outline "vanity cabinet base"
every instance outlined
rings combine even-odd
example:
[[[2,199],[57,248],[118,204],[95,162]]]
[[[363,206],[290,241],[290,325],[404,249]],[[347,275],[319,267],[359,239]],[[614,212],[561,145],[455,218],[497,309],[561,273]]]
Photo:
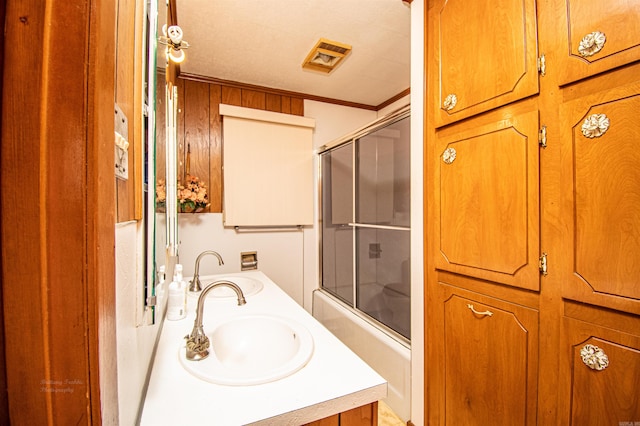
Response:
[[[319,420],[309,423],[303,426],[376,426],[378,423],[378,401],[372,403]]]

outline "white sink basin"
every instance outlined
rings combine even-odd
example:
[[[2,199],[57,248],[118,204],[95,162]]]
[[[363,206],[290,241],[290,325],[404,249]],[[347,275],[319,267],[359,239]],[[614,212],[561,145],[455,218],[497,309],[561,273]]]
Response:
[[[223,280],[229,281],[239,286],[243,292],[244,296],[247,297],[254,295],[263,289],[263,283],[259,280],[248,277],[234,275],[222,276],[213,278],[209,277],[201,277],[200,280],[203,289],[209,284],[216,281]],[[219,286],[210,291],[206,298],[237,298],[236,293],[230,288],[226,286]]]
[[[188,361],[185,355],[186,347],[182,346],[179,357],[184,368],[198,378],[213,383],[227,385],[255,385],[279,380],[296,372],[307,364],[313,353],[313,339],[306,327],[290,319],[269,315],[244,315],[235,317],[213,326],[212,332],[206,334],[210,340],[210,355],[201,361]]]

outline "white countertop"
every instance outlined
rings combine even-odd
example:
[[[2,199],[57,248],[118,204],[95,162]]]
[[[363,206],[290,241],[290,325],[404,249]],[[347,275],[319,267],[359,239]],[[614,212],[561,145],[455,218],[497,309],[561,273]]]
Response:
[[[247,297],[247,305],[237,306],[236,298],[208,299],[204,307],[204,331],[208,334],[219,320],[242,314],[272,314],[293,319],[308,328],[314,339],[314,352],[308,364],[292,375],[270,383],[247,386],[230,386],[213,384],[195,377],[183,368],[178,357],[179,349],[185,345],[184,336],[191,332],[195,317],[196,297],[188,297],[188,313],[185,319],[177,321],[164,320],[141,417],[141,425],[148,426],[199,424],[232,426],[249,424],[286,426],[297,426],[386,398],[388,383],[259,270],[220,275],[218,277],[245,276],[260,280],[264,285],[263,291]],[[213,281],[217,276],[209,276],[202,279],[203,284]]]

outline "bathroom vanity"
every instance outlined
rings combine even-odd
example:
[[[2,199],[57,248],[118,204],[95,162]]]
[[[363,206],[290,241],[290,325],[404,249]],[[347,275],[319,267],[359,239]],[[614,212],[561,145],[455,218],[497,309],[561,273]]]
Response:
[[[387,396],[387,382],[302,308],[260,270],[202,277],[203,286],[222,278],[238,282],[245,292],[246,304],[238,307],[236,294],[223,287],[212,290],[204,305],[203,326],[205,334],[211,338],[210,356],[202,361],[184,361],[185,337],[193,329],[197,296],[188,296],[187,318],[176,321],[165,320],[159,340],[141,417],[141,425],[211,424],[216,425],[315,425],[372,426],[377,424],[377,401]],[[291,357],[295,365],[288,369],[274,368],[274,374],[251,369],[263,362],[270,369],[269,359],[288,349],[290,342],[286,338],[281,340],[271,323],[281,322],[285,330],[294,329],[291,336],[302,349],[307,351],[310,337],[312,348],[310,355],[299,354]],[[219,346],[228,341],[236,347],[231,362],[237,364],[224,374],[214,373],[216,368],[223,368],[224,349]],[[246,361],[236,353],[248,345],[252,347]],[[242,333],[249,335],[249,339],[236,345],[233,341]],[[257,342],[263,336],[270,336],[262,343]],[[259,282],[259,286],[244,285]]]

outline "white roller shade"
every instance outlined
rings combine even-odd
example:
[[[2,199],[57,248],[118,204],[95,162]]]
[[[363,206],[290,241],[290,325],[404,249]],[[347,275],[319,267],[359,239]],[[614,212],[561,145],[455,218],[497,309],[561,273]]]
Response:
[[[225,226],[272,226],[311,225],[313,221],[313,163],[312,136],[315,120],[303,117],[220,104],[220,113],[223,117],[223,209]]]

